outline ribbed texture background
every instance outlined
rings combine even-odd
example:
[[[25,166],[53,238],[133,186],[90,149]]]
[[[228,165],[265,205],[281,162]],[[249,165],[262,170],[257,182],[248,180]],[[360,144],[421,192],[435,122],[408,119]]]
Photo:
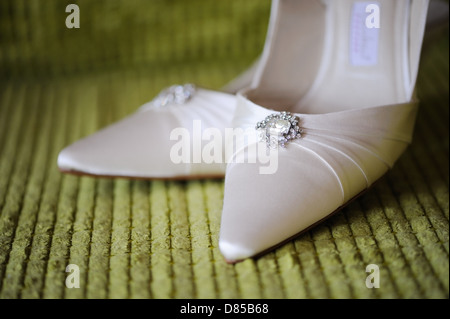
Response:
[[[270,8],[270,0],[232,0],[228,1],[194,0],[95,0],[1,0],[0,5],[0,70],[8,76],[54,76],[107,70],[148,68],[149,72],[156,72],[159,79],[165,73],[186,74],[192,82],[192,74],[206,73],[210,65],[222,67],[220,72],[228,72],[226,65],[230,68],[244,67],[250,63],[260,51],[264,42]],[[80,29],[66,29],[66,5],[76,3],[80,9]],[[198,71],[198,67],[206,69]]]
[[[335,216],[298,238],[256,260],[250,259],[235,265],[226,264],[217,247],[223,194],[223,180],[178,182],[117,180],[61,175],[56,168],[57,154],[64,146],[128,114],[150,99],[166,85],[188,81],[218,89],[252,62],[263,47],[270,6],[269,0],[187,1],[112,1],[76,1],[81,11],[81,29],[65,29],[65,6],[72,1],[40,0],[1,0],[0,8],[0,298],[449,298],[449,128],[448,124],[449,76],[449,45],[447,29],[427,37],[418,82],[418,91],[421,102],[413,143],[394,168],[369,191]],[[81,272],[80,289],[68,289],[65,285],[67,264],[77,264]],[[368,289],[365,285],[367,264],[377,264],[380,268],[380,289]]]

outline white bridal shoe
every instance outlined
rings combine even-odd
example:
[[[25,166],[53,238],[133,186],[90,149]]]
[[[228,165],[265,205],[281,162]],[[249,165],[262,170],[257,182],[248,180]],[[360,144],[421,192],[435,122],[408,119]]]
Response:
[[[190,84],[184,85],[175,85],[161,92],[156,98],[140,107],[137,111],[124,119],[72,144],[61,151],[58,157],[58,167],[62,172],[86,175],[154,179],[186,179],[212,177],[223,177],[226,165],[223,159],[205,159],[199,155],[212,142],[211,148],[218,147],[215,151],[219,154],[222,148],[222,140],[218,138],[214,141],[211,136],[205,136],[205,131],[210,128],[215,128],[218,137],[224,136],[224,129],[231,126],[231,121],[235,106],[235,95],[227,93],[198,88]],[[246,83],[239,79],[237,82]]]
[[[226,260],[232,262],[258,255],[301,233],[338,210],[365,190],[391,168],[411,141],[418,104],[414,97],[414,92],[428,4],[427,0],[379,0],[375,2],[344,0],[274,0],[272,7],[268,36],[260,65],[251,87],[238,93],[233,126],[250,132],[242,147],[238,147],[227,165],[219,247]],[[272,153],[276,170],[262,175],[261,150]],[[309,30],[308,34],[297,35],[301,29]],[[260,133],[261,140],[255,138]]]
[[[107,127],[64,148],[59,154],[57,164],[60,171],[64,173],[109,177],[119,177],[143,179],[184,179],[207,178],[223,178],[226,170],[224,144],[225,129],[230,128],[236,102],[235,94],[239,89],[249,86],[253,78],[258,62],[257,61],[219,91],[208,90],[191,84],[175,85],[163,90],[157,97],[142,106],[134,113],[118,122]]]
[[[240,89],[250,85],[258,62],[257,61],[219,91],[215,91],[197,87],[193,84],[175,85],[165,89],[151,101],[143,105],[134,113],[122,120],[68,146],[59,153],[57,164],[61,172],[83,175],[145,179],[184,179],[207,178],[223,178],[226,167],[224,156],[225,129],[230,128],[235,106],[235,93]],[[217,153],[209,158],[201,156],[204,150],[209,150],[211,154]],[[215,129],[215,133],[209,129]]]

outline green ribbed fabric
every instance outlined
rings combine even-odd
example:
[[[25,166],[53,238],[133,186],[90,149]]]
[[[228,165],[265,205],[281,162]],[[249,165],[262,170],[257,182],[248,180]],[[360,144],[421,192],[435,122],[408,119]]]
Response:
[[[270,0],[224,1],[192,0],[127,0],[2,0],[0,4],[0,60],[1,72],[8,76],[58,76],[76,73],[93,72],[108,70],[138,69],[147,68],[149,72],[157,74],[152,79],[168,80],[183,79],[190,81],[199,77],[206,77],[203,84],[218,85],[217,81],[224,80],[223,71],[228,76],[232,76],[237,68],[244,69],[259,53],[264,42],[270,8]],[[66,29],[66,6],[72,3],[78,4],[80,12],[80,29]]]
[[[5,0],[0,2],[0,298],[449,298],[449,141],[448,110],[449,90],[448,29],[437,31],[425,41],[418,81],[418,92],[421,102],[413,143],[392,170],[366,193],[333,217],[306,233],[258,259],[249,259],[234,265],[226,264],[217,246],[223,195],[223,180],[169,181],[142,181],[68,176],[57,172],[56,156],[64,146],[127,115],[167,85],[189,81],[218,89],[256,59],[264,44],[270,6],[269,0],[185,1],[103,0],[99,1]],[[65,6],[72,1],[81,7],[81,29],[65,29]],[[380,269],[380,289],[368,289],[365,284],[368,264],[377,264]],[[68,264],[77,264],[80,270],[80,288],[68,289],[65,284]]]

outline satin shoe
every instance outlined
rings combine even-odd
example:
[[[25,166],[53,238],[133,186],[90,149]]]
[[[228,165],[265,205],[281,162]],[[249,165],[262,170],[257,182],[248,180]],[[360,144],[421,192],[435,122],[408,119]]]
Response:
[[[348,0],[319,1],[307,0],[288,1],[273,1],[266,46],[251,87],[238,93],[233,126],[249,133],[227,161],[224,200],[219,241],[220,250],[228,262],[235,262],[264,253],[309,229],[340,209],[367,189],[390,169],[411,142],[418,105],[414,91],[427,13],[428,1],[418,0],[380,0],[374,3]],[[299,37],[299,30],[308,30]]]
[[[140,179],[182,179],[207,178],[223,178],[226,167],[222,152],[223,145],[222,138],[226,127],[230,127],[235,105],[235,95],[196,87],[190,84],[172,86],[164,90],[151,101],[140,107],[137,111],[120,121],[106,127],[97,132],[70,145],[61,151],[58,157],[58,166],[61,172],[84,175],[133,178]],[[204,158],[201,152],[206,148],[215,150],[217,154]],[[215,129],[217,139],[213,139],[207,133],[209,129]]]

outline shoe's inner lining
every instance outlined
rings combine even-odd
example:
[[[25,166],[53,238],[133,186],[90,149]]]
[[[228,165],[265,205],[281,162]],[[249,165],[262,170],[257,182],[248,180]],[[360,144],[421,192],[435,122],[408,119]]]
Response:
[[[308,92],[317,75],[322,58],[320,54],[323,50],[325,30],[325,7],[320,1],[312,0],[273,0],[268,35],[265,48],[261,60],[262,72],[256,76],[258,83],[253,83],[257,88],[254,95],[256,103],[266,106],[271,105],[292,105]]]
[[[402,0],[355,1],[349,0],[327,0],[317,1],[281,0],[277,10],[278,17],[272,37],[272,45],[259,83],[256,89],[249,93],[249,98],[264,106],[278,110],[283,109],[301,113],[324,113],[356,108],[407,102],[411,99],[409,65],[409,22],[410,0]],[[379,28],[377,28],[377,12],[379,8]]]

